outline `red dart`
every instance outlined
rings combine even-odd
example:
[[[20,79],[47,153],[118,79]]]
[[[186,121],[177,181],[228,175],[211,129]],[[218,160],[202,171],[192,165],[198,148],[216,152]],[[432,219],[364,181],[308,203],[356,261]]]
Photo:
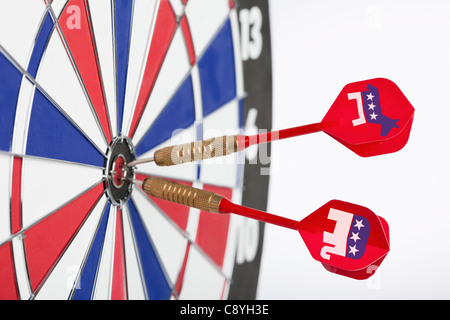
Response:
[[[377,78],[348,84],[344,87],[321,122],[275,131],[248,136],[242,135],[226,136],[163,148],[156,151],[153,157],[146,159],[140,159],[130,162],[126,166],[134,166],[141,163],[153,161],[160,166],[170,166],[229,154],[246,149],[250,146],[303,135],[323,131],[342,144],[359,155],[365,157],[397,152],[405,146],[409,138],[415,110],[395,83],[387,79]]]
[[[395,83],[387,79],[378,78],[347,84],[342,90],[321,122],[252,136],[238,136],[238,147],[241,151],[251,145],[283,139],[321,131],[326,133],[359,155],[366,157],[396,152],[403,148],[407,143],[410,133],[414,115],[414,109]]]
[[[376,215],[367,208],[350,203],[337,200],[332,200],[299,222],[298,229],[313,258],[322,263],[326,269],[332,272],[356,279],[365,279],[371,276],[376,270],[389,252],[389,228],[387,222],[381,217]]]
[[[193,207],[209,212],[223,214],[228,214],[232,213],[298,231],[303,239],[313,258],[321,262],[328,271],[356,279],[365,279],[373,275],[389,251],[389,230],[387,222],[367,208],[347,202],[336,200],[332,200],[302,220],[298,221],[290,219],[236,204],[223,197],[212,192],[199,189],[172,181],[156,177],[147,177],[142,183],[142,189],[151,196]],[[133,181],[140,184],[140,181]]]

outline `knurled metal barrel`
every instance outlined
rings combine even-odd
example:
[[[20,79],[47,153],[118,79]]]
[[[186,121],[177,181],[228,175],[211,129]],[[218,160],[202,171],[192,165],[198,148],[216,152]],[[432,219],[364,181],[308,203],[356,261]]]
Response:
[[[219,207],[222,197],[212,192],[196,188],[186,185],[156,177],[148,177],[143,181],[142,188],[148,194],[155,197],[191,207],[210,212],[219,213]]]
[[[157,150],[154,154],[154,161],[159,166],[170,166],[190,162],[202,160],[220,156],[224,156],[238,151],[237,136],[224,136],[210,139],[172,146],[167,147]]]

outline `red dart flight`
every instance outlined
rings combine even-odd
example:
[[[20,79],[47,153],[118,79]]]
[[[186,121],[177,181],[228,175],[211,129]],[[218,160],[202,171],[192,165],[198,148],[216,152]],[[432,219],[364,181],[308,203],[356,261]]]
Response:
[[[321,262],[328,271],[356,279],[365,279],[372,276],[389,251],[389,230],[387,222],[367,208],[354,204],[338,200],[332,200],[299,222],[297,228],[313,258]]]
[[[321,130],[325,132],[361,156],[365,157],[395,152],[404,147],[408,140],[414,116],[414,108],[394,82],[382,78],[368,80],[347,84],[340,93],[320,124]]]

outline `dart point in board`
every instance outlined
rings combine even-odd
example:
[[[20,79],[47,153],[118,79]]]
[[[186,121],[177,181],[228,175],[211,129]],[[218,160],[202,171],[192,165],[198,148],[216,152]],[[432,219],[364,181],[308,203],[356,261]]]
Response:
[[[397,152],[405,146],[409,138],[415,111],[413,107],[395,83],[385,78],[376,78],[347,84],[342,90],[324,117],[321,122],[248,136],[244,135],[225,136],[178,145],[166,147],[155,151],[154,157],[134,161],[128,164],[129,167],[141,163],[154,161],[158,166],[169,166],[221,156],[227,155],[244,150],[250,146],[318,132],[324,132],[360,156],[367,157]]]
[[[389,228],[387,222],[365,207],[338,200],[332,200],[302,220],[298,221],[236,204],[226,198],[212,192],[192,187],[187,185],[157,177],[147,177],[143,181],[135,180],[131,181],[141,186],[142,190],[150,196],[195,208],[214,214],[235,214],[294,230],[299,232],[311,255],[314,259],[322,263],[327,271],[360,280],[368,278],[373,275],[390,250],[389,243]]]

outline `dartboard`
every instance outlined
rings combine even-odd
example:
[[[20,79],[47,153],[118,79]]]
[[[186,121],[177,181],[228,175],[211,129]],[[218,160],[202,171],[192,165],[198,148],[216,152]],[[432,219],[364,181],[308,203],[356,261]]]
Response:
[[[198,0],[0,0],[0,299],[216,299],[255,298],[263,238],[263,224],[240,217],[212,214],[150,197],[129,180],[119,179],[117,171],[124,163],[152,156],[154,151],[165,146],[260,129],[271,130],[271,65],[268,8],[266,1]],[[271,151],[266,148],[209,160],[170,167],[159,167],[153,163],[140,164],[129,171],[135,179],[157,176],[218,193],[238,203],[264,210],[266,205]]]

